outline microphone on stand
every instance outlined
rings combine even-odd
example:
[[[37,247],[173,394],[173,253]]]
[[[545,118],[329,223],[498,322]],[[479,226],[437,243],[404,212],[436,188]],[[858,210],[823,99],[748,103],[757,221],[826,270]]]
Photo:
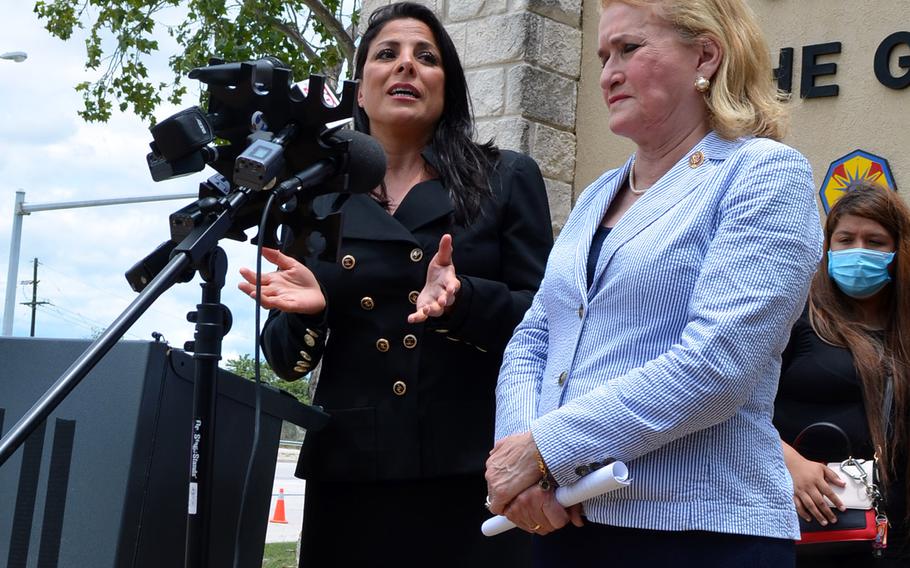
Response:
[[[278,185],[274,192],[280,197],[289,197],[300,191],[312,188],[330,180],[317,194],[328,193],[368,193],[381,183],[386,171],[386,156],[380,144],[375,138],[357,131],[345,129],[337,131],[330,135],[328,145],[344,147],[344,150],[314,163]]]

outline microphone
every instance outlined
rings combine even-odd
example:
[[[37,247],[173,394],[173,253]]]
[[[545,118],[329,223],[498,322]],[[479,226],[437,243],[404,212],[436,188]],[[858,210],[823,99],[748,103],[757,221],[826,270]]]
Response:
[[[192,79],[197,79],[206,84],[225,86],[236,85],[241,77],[241,65],[254,65],[253,75],[253,84],[264,85],[271,84],[273,70],[277,68],[288,68],[285,64],[277,58],[269,56],[258,60],[241,63],[222,63],[193,69],[187,76]]]
[[[275,191],[278,196],[283,197],[319,185],[335,176],[342,175],[340,182],[328,184],[322,193],[368,193],[382,182],[386,171],[386,157],[380,144],[375,138],[358,131],[346,129],[334,132],[329,138],[328,147],[342,147],[340,152],[316,162],[280,184]]]

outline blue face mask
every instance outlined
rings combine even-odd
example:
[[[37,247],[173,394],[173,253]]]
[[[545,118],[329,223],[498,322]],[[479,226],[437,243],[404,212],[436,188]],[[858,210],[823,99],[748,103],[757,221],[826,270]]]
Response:
[[[828,250],[828,274],[845,294],[857,299],[864,299],[872,296],[882,289],[891,279],[888,268],[896,253],[890,253],[860,248],[854,248],[837,251]]]

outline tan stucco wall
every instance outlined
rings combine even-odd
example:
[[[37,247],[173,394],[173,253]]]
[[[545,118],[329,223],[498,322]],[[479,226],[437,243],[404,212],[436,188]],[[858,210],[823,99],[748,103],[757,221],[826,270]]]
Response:
[[[892,90],[879,83],[873,71],[873,56],[883,39],[895,32],[910,31],[910,0],[748,0],[762,23],[775,67],[781,47],[794,47],[792,114],[790,133],[783,141],[802,152],[812,163],[817,191],[832,161],[858,148],[888,159],[899,192],[906,198],[910,193],[910,89]],[[583,0],[583,55],[577,107],[577,161],[574,190],[575,197],[602,172],[622,164],[633,148],[629,142],[609,132],[607,114],[599,86],[599,63],[596,56],[600,0]],[[838,97],[799,99],[799,88],[803,45],[841,41],[841,54],[821,57],[817,63],[837,63],[837,75],[816,80],[819,85],[837,83],[840,88]],[[892,73],[898,77],[907,71],[897,67],[897,57],[910,54],[910,48],[901,45],[891,54]]]

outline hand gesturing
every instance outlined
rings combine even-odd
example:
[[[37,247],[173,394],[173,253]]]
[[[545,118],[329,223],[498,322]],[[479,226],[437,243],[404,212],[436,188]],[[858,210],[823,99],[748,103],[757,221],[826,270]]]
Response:
[[[461,285],[456,275],[452,259],[453,246],[451,234],[444,234],[440,241],[438,252],[434,256],[428,266],[426,282],[417,299],[415,312],[408,316],[408,323],[420,323],[425,321],[430,317],[439,317],[454,305],[456,295]]]
[[[325,309],[326,301],[318,282],[313,273],[301,263],[275,249],[262,248],[263,258],[279,267],[278,271],[262,274],[260,294],[262,306],[269,309],[275,308],[285,312],[309,314],[316,314]],[[248,268],[241,268],[240,273],[245,281],[239,283],[238,288],[255,300],[256,294],[255,286],[256,280],[256,273]]]

